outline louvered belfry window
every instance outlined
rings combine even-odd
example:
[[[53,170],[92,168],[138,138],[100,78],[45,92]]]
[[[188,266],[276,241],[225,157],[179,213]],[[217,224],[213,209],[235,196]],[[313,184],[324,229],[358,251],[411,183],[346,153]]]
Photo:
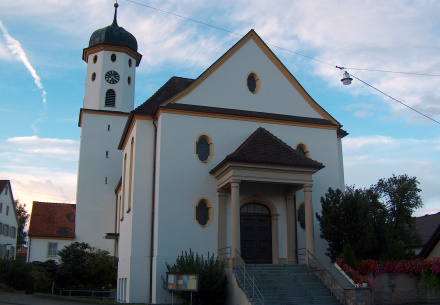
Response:
[[[110,90],[107,90],[105,98],[105,107],[115,107],[116,94],[114,90],[112,89],[108,89]]]

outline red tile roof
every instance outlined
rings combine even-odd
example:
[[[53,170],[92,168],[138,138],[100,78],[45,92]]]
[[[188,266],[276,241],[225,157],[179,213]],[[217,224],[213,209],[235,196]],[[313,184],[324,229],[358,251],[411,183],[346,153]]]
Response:
[[[68,238],[75,238],[75,226],[76,206],[75,204],[55,203],[40,202],[34,201],[33,204],[29,229],[28,235],[31,237],[45,237]]]

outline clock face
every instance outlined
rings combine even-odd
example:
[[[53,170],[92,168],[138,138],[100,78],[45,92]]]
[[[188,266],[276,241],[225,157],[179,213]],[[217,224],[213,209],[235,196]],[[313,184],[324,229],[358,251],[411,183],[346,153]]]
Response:
[[[105,74],[105,79],[108,83],[112,84],[116,84],[119,81],[120,77],[118,73],[118,72],[111,70]]]

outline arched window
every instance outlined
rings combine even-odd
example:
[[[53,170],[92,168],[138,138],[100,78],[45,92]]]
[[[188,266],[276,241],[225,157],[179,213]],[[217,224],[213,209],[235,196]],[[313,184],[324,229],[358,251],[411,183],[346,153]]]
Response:
[[[196,143],[195,152],[197,155],[200,161],[204,162],[209,162],[210,157],[213,155],[213,146],[212,142],[209,137],[205,135],[200,135]]]
[[[115,107],[116,94],[114,90],[112,89],[108,89],[106,93],[105,100],[105,107]]]

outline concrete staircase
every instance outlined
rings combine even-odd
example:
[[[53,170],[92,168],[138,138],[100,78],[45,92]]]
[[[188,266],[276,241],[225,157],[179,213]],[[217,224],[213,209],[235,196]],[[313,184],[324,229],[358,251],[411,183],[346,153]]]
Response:
[[[253,265],[249,264],[245,266],[255,277],[263,289],[264,301],[264,305],[339,305],[341,304],[319,280],[315,275],[310,272],[307,266],[302,264],[298,265]],[[245,293],[252,304],[263,304],[257,298],[253,298],[252,286],[249,280],[244,280],[240,272],[235,273],[238,284]]]

